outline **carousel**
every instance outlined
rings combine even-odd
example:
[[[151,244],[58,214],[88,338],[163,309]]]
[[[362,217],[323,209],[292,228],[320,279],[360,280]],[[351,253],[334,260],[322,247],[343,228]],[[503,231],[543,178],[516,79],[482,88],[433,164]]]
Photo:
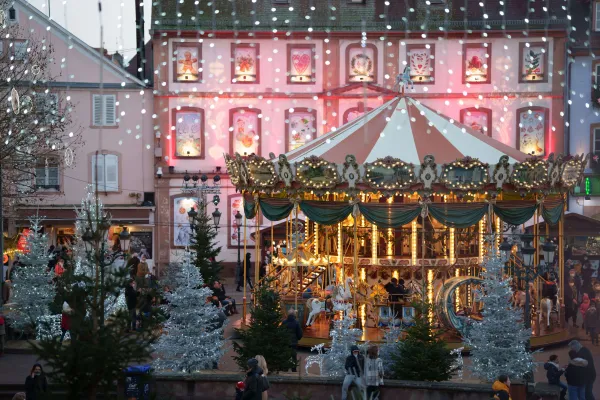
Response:
[[[450,341],[460,342],[461,317],[482,318],[474,295],[485,250],[484,235],[495,234],[496,248],[503,246],[515,286],[515,306],[524,306],[520,300],[529,287],[530,314],[534,346],[565,339],[564,318],[561,314],[564,268],[562,225],[566,195],[581,179],[588,157],[550,154],[547,158],[529,156],[445,116],[414,99],[401,94],[361,117],[290,152],[268,159],[255,155],[225,155],[226,163],[232,183],[244,196],[244,230],[254,223],[256,260],[262,259],[259,252],[269,253],[266,279],[280,290],[285,308],[295,308],[305,328],[301,345],[310,346],[328,341],[331,318],[337,318],[335,304],[351,304],[365,341],[382,342],[385,328],[392,324],[410,324],[414,311],[412,301],[426,301],[434,306],[436,323],[448,333]],[[540,216],[549,224],[558,227],[556,258],[542,261],[545,235],[537,230],[524,244],[520,232],[526,222],[533,220],[536,227]],[[541,288],[551,278],[558,287],[558,306],[547,311],[548,323],[542,323]],[[545,265],[546,274],[536,273],[540,265]]]

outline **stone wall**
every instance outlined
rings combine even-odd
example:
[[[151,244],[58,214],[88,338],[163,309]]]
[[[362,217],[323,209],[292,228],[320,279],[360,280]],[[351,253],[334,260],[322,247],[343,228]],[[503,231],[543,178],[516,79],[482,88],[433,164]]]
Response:
[[[154,388],[158,399],[165,400],[223,400],[235,398],[235,384],[242,376],[234,374],[202,374],[193,376],[171,375],[159,375],[155,377]],[[396,381],[386,380],[385,384],[381,389],[381,399],[426,400],[489,400],[492,396],[491,385],[462,383],[456,382],[430,382]],[[292,398],[295,393],[311,400],[339,400],[341,396],[341,379],[332,379],[316,377],[308,377],[298,378],[286,376],[269,376],[271,387],[269,394],[270,399],[282,399]],[[528,389],[523,384],[513,383],[511,396],[513,400],[541,399],[546,400],[558,400],[559,391],[551,387],[545,386],[533,393],[533,386]]]

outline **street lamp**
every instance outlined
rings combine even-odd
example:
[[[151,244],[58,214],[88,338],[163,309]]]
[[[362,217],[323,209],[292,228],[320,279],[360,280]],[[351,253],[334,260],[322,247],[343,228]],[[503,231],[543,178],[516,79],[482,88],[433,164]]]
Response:
[[[547,240],[542,247],[542,249],[544,256],[544,260],[548,267],[554,263],[555,254],[557,246],[548,238]]]
[[[85,249],[87,253],[90,253],[92,249],[92,242],[94,238],[92,233],[89,227],[87,227],[83,235],[82,234],[82,239],[84,243]]]
[[[127,227],[123,227],[123,228],[119,236],[123,252],[127,253],[129,250],[130,239],[131,235],[127,229]]]
[[[192,207],[188,213],[188,219],[191,226],[193,226],[198,215],[197,211]]]
[[[524,244],[521,250],[523,257],[523,261],[524,271],[520,271],[525,274],[525,295],[524,322],[526,328],[531,329],[530,291],[529,284],[533,277],[534,280],[537,273],[534,267],[534,258],[536,250],[530,243],[532,239],[532,235],[522,235],[522,240]]]
[[[218,228],[220,223],[220,219],[222,214],[217,207],[213,213],[212,212],[213,220],[215,228]]]
[[[509,261],[512,250],[513,244],[508,242],[507,238],[505,237],[499,247],[500,252],[502,256],[502,261],[504,262],[508,262],[508,259]]]

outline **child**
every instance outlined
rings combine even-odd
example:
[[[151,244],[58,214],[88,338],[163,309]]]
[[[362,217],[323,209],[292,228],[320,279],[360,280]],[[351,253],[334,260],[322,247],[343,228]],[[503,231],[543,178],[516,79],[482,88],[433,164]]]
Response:
[[[560,377],[564,374],[565,370],[559,367],[558,355],[552,354],[549,359],[544,365],[544,369],[547,371],[546,374],[549,384],[559,386],[561,389],[560,400],[565,400],[565,396],[567,391],[567,385],[560,381]]]
[[[236,385],[236,395],[235,399],[238,400],[242,400],[243,395],[245,386],[243,381],[239,381]]]
[[[494,399],[499,400],[512,400],[510,396],[510,381],[507,375],[500,375],[496,381],[493,384],[492,388],[494,392]]]
[[[565,375],[568,387],[568,396],[569,400],[585,400],[585,388],[587,373],[587,367],[588,363],[585,359],[577,357],[577,352],[573,349],[569,351],[570,362],[565,371]]]

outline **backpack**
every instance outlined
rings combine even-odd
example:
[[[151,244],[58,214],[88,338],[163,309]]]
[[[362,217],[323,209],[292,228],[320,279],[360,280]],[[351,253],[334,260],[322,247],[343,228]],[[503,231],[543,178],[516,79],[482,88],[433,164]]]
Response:
[[[267,377],[263,375],[259,376],[260,380],[259,380],[261,387],[261,393],[267,391],[269,388],[270,390],[270,384]]]

